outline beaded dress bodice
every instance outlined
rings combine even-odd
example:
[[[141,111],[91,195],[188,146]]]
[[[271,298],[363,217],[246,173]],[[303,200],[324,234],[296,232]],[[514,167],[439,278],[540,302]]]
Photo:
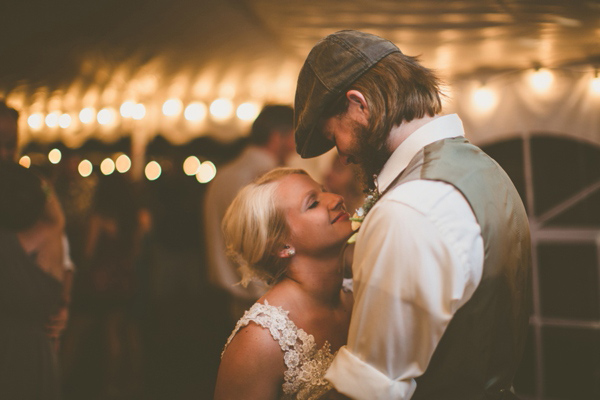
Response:
[[[287,368],[284,374],[284,380],[281,399],[295,399],[302,400],[317,399],[333,387],[324,378],[325,373],[333,360],[334,354],[331,353],[330,344],[326,341],[321,349],[317,349],[314,337],[296,326],[288,317],[289,312],[280,307],[271,306],[265,299],[265,304],[255,303],[237,323],[225,346],[225,349],[239,330],[253,322],[269,331],[274,340],[278,342],[284,354],[284,361]]]

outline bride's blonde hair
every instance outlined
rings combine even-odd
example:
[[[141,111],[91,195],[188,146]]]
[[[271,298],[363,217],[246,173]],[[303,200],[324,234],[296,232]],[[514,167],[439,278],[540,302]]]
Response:
[[[242,275],[242,285],[246,286],[251,280],[259,280],[271,285],[277,282],[283,275],[287,266],[287,259],[282,259],[278,254],[289,235],[289,230],[283,211],[276,206],[275,193],[281,179],[286,176],[293,174],[309,175],[303,169],[277,168],[265,174],[252,183],[246,186],[240,191],[226,211],[222,224],[225,241],[230,258],[239,264]]]

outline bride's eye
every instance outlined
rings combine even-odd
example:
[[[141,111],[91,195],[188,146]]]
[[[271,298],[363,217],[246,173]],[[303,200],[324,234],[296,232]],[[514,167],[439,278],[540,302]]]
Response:
[[[315,200],[313,201],[309,204],[308,209],[312,209],[318,206],[319,202],[320,201]]]

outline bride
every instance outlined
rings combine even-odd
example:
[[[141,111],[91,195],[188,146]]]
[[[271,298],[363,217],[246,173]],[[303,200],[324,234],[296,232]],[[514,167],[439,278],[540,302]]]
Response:
[[[340,255],[346,241],[353,233],[342,197],[325,191],[304,170],[280,168],[266,174],[240,192],[229,208],[223,221],[223,228],[230,253],[240,264],[246,281],[255,277],[270,285],[270,290],[253,305],[238,322],[223,351],[216,384],[215,399],[316,399],[332,388],[323,377],[337,350],[346,343],[353,298],[348,284],[343,284],[343,274]]]

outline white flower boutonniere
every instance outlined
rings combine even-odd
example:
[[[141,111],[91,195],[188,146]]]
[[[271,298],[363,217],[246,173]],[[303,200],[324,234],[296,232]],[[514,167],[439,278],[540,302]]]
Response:
[[[370,210],[380,198],[380,194],[377,187],[368,191],[364,202],[362,206],[355,211],[354,215],[350,219],[352,222],[352,229],[356,232],[348,239],[348,243],[354,243],[360,227],[364,219]]]

